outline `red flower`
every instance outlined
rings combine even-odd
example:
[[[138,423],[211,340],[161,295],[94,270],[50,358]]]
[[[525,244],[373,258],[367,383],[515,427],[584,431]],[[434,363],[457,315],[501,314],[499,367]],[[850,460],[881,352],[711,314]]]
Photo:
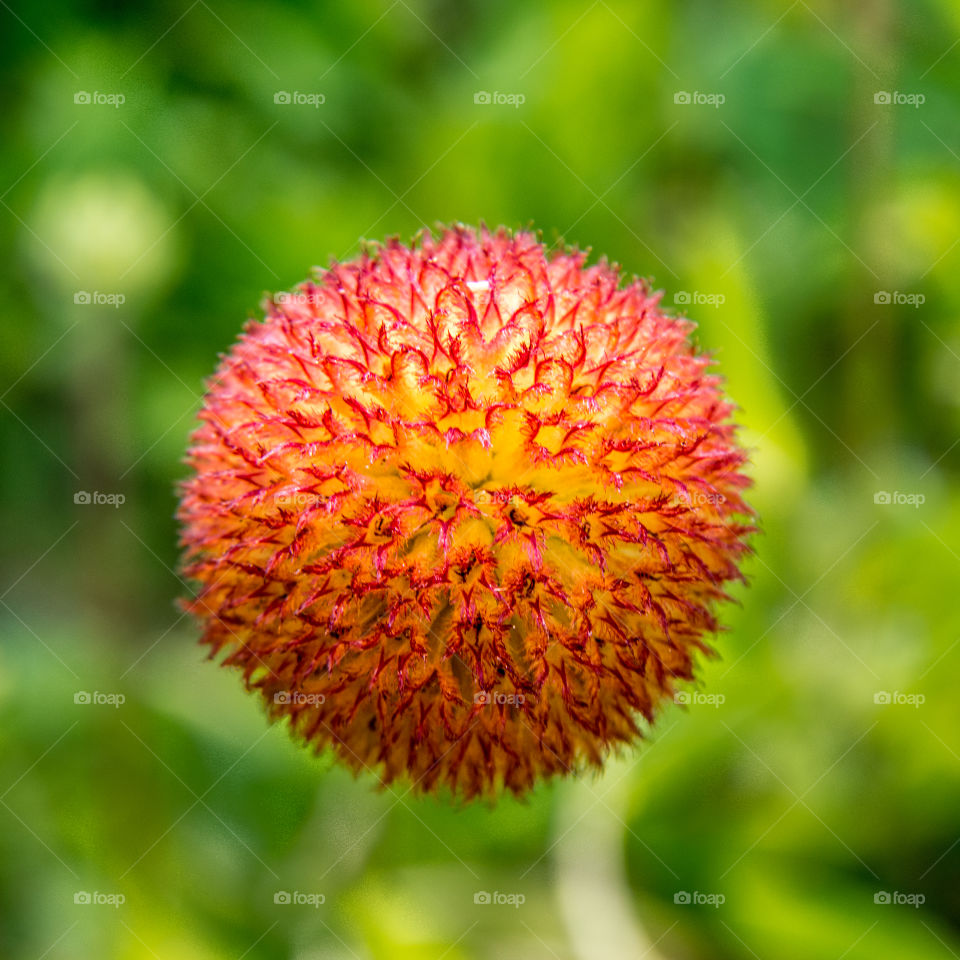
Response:
[[[457,228],[408,247],[393,240],[269,303],[265,322],[251,322],[211,383],[189,454],[194,473],[185,483],[180,511],[188,574],[200,584],[199,596],[187,605],[203,622],[205,642],[262,694],[272,718],[289,717],[295,732],[319,749],[329,745],[352,769],[374,769],[385,783],[404,775],[422,792],[444,784],[465,797],[527,791],[538,778],[600,762],[611,744],[632,742],[677,681],[692,678],[694,652],[717,626],[712,610],[727,581],[737,579],[751,512],[742,499],[744,451],[737,445],[719,380],[687,339],[693,324],[661,313],[658,296],[637,280],[623,286],[616,266],[586,266],[583,252],[550,253],[531,234]]]

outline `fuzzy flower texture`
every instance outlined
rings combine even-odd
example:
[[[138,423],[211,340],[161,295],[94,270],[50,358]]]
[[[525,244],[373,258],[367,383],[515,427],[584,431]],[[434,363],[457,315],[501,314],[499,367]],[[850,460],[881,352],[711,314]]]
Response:
[[[272,719],[288,718],[295,733],[318,750],[329,747],[352,769],[372,771],[385,784],[402,777],[418,793],[444,787],[464,798],[526,792],[542,778],[599,765],[612,746],[633,742],[678,681],[692,680],[696,650],[708,652],[704,636],[719,629],[713,612],[746,549],[751,511],[742,499],[744,459],[718,378],[688,340],[693,323],[661,313],[658,294],[604,262],[588,266],[582,251],[549,251],[532,234],[456,227],[406,246],[393,239],[267,303],[265,321],[251,321],[210,384],[192,443],[180,514],[187,573],[200,587],[187,606],[203,623],[203,641],[261,695]]]

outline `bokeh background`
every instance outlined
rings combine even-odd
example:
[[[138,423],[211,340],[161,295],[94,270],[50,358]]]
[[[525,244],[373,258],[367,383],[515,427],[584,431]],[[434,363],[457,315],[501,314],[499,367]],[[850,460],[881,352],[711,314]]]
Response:
[[[366,0],[352,2],[0,2],[0,241],[3,253],[0,359],[0,956],[25,960],[359,958],[621,958],[731,960],[942,960],[960,955],[960,487],[960,123],[960,7],[949,0],[678,3]],[[492,809],[381,791],[294,746],[230,674],[204,662],[194,626],[179,615],[174,485],[204,380],[263,297],[370,240],[452,221],[540,227],[545,238],[590,247],[666,290],[665,304],[692,317],[741,408],[762,528],[748,576],[688,706],[669,704],[644,744],[612,761],[603,776],[542,786],[524,803],[507,798]],[[112,502],[75,502],[82,491]]]

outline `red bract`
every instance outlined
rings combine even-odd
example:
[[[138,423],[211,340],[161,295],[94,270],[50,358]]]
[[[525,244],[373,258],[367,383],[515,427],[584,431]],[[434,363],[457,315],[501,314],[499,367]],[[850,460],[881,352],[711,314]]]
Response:
[[[444,785],[464,797],[526,791],[540,778],[599,763],[612,744],[632,742],[677,681],[692,678],[694,652],[717,627],[713,612],[744,553],[750,510],[741,498],[744,458],[718,378],[688,340],[692,324],[659,311],[659,295],[605,263],[587,266],[584,252],[549,252],[532,234],[455,228],[408,246],[393,240],[269,303],[264,322],[251,322],[211,382],[191,448],[180,514],[189,575],[201,588],[189,607],[204,624],[203,640],[262,695],[272,718],[288,717],[297,734],[319,749],[328,746],[355,770],[371,769],[386,783],[404,775],[421,792]]]

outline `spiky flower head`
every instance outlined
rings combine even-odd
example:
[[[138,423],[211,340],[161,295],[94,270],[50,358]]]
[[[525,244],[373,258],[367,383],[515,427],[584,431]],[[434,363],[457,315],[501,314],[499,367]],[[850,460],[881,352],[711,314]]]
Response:
[[[718,378],[690,343],[691,322],[661,313],[658,294],[604,262],[588,266],[583,251],[549,251],[531,234],[456,227],[406,246],[393,239],[267,303],[265,321],[249,323],[210,384],[192,443],[180,514],[187,573],[201,588],[189,607],[204,623],[203,641],[262,695],[272,719],[288,717],[294,732],[318,749],[329,747],[353,769],[374,771],[385,784],[403,776],[420,792],[444,785],[463,797],[526,791],[540,778],[598,764],[613,745],[634,741],[679,680],[689,680],[727,582],[738,578],[750,511],[742,499],[744,458]]]

